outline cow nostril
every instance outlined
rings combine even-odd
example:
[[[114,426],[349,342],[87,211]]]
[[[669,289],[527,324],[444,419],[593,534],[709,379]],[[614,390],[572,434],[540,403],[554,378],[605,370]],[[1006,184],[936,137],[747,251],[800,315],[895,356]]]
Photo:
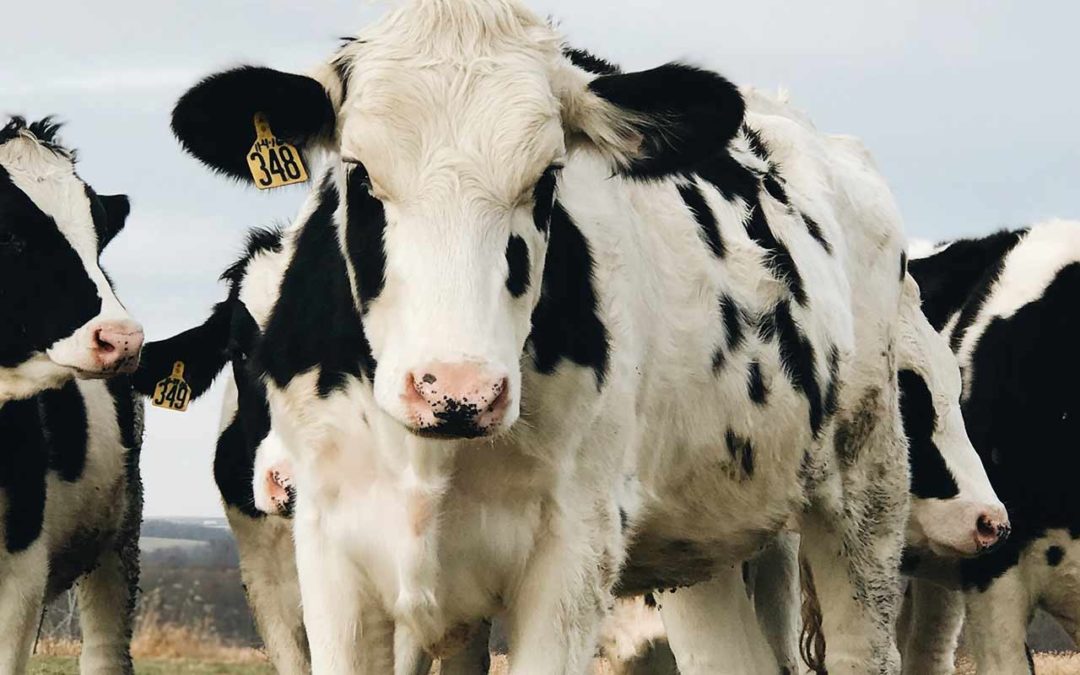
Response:
[[[110,353],[116,350],[115,346],[107,340],[102,337],[102,331],[99,329],[94,332],[93,337],[95,350],[105,353]]]
[[[977,523],[977,531],[981,536],[989,538],[998,538],[1003,527],[996,524],[986,515],[979,516]]]
[[[421,379],[422,382],[426,384],[433,384],[437,382],[436,376],[430,373],[425,373]]]
[[[494,397],[491,403],[487,406],[486,411],[488,412],[496,410],[505,406],[509,390],[508,381],[505,377],[492,387],[492,393]]]

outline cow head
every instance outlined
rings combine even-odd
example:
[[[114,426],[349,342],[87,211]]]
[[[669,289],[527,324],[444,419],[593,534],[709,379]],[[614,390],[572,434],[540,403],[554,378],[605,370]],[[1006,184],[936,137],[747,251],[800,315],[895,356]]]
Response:
[[[907,537],[909,546],[928,549],[943,556],[969,556],[984,552],[998,545],[1008,536],[1010,527],[1007,512],[993,490],[981,461],[967,434],[960,407],[961,385],[959,365],[946,340],[935,331],[919,308],[918,289],[911,277],[906,276],[898,346],[900,407],[909,445],[912,505]]]
[[[102,377],[133,371],[138,363],[143,337],[141,326],[133,321],[117,299],[98,262],[102,250],[123,227],[129,211],[127,196],[100,196],[74,172],[74,153],[58,144],[56,137],[58,126],[48,119],[28,125],[22,118],[13,118],[0,131],[0,346],[0,401],[29,397],[42,390],[55,387],[73,377]]]
[[[241,180],[251,180],[244,158],[254,139],[253,116],[262,111],[277,135],[300,146],[307,158],[324,152],[334,164],[342,202],[338,214],[341,246],[347,260],[355,300],[376,361],[375,397],[380,407],[418,434],[451,437],[491,435],[509,427],[519,415],[522,362],[541,288],[561,170],[575,152],[590,156],[582,161],[605,163],[604,177],[658,178],[688,169],[726,146],[743,119],[744,103],[736,87],[716,74],[680,64],[629,75],[584,54],[567,51],[548,25],[511,0],[414,0],[347,44],[311,78],[251,66],[213,75],[185,94],[174,111],[173,128],[186,149],[214,169]]]

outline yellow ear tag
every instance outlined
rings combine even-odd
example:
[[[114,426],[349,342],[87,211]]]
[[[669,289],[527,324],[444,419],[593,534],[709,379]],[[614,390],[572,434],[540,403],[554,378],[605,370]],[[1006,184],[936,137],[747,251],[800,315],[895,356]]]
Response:
[[[304,182],[309,179],[300,154],[296,147],[275,137],[264,113],[256,113],[254,120],[257,137],[247,156],[247,160],[255,185],[262,190],[271,189]]]
[[[179,361],[174,364],[172,374],[165,379],[158,382],[151,400],[152,406],[180,412],[186,412],[190,401],[191,389],[183,378],[185,367],[184,363]]]

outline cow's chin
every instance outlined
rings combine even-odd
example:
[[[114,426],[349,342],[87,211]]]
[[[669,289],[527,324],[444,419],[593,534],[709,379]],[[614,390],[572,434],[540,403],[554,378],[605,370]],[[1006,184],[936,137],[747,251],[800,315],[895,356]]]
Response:
[[[947,559],[954,559],[973,558],[981,553],[973,535],[970,530],[964,531],[950,532],[939,523],[925,523],[913,512],[907,529],[906,542],[909,547],[930,552],[936,556]]]

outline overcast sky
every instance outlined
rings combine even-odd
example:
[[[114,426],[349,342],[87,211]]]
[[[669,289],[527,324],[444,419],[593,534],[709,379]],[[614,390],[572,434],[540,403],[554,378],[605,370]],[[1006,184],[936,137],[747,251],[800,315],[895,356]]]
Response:
[[[1052,216],[1080,217],[1080,87],[1076,87],[1076,28],[1080,23],[1080,3],[1044,0],[824,0],[812,3],[775,0],[533,0],[535,10],[557,17],[571,42],[635,69],[679,58],[717,69],[738,82],[769,88],[785,87],[822,130],[860,135],[871,149],[898,197],[911,236],[939,239],[1019,225]],[[68,122],[64,139],[81,150],[80,172],[100,193],[125,192],[133,198],[133,212],[126,231],[111,245],[104,262],[118,284],[119,295],[155,340],[200,322],[224,290],[215,278],[238,253],[247,227],[289,220],[303,198],[303,188],[257,193],[212,175],[180,152],[168,129],[169,109],[181,93],[204,73],[246,62],[304,71],[332,51],[337,37],[353,33],[385,11],[385,5],[364,0],[251,1],[52,0],[45,5],[21,2],[5,6],[3,49],[0,58],[0,114],[57,115]],[[222,513],[211,471],[221,393],[214,391],[184,415],[150,409],[142,463],[148,516],[208,516]]]

